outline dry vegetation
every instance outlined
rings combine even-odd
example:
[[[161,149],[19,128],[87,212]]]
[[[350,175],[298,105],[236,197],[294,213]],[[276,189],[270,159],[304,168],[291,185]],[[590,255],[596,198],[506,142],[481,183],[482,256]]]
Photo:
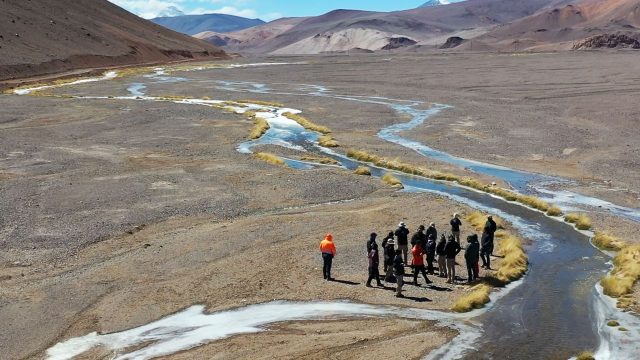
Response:
[[[630,294],[636,281],[640,278],[640,245],[629,245],[620,250],[613,260],[614,268],[601,282],[605,294],[614,297],[620,297],[627,294]]]
[[[592,240],[594,245],[601,249],[607,250],[618,251],[625,247],[625,242],[605,232],[601,231],[595,231],[595,235]]]
[[[482,308],[486,304],[490,302],[489,294],[492,290],[492,287],[486,284],[478,284],[470,289],[470,293],[457,299],[451,309],[456,312],[467,312],[475,309]]]
[[[303,161],[305,161],[317,163],[327,165],[336,165],[340,164],[337,160],[327,157],[326,157],[305,156],[300,159]]]
[[[559,207],[555,206],[551,206],[547,211],[547,215],[556,217],[559,216],[563,215],[563,213],[561,209]]]
[[[595,358],[592,353],[588,351],[585,351],[581,353],[576,357],[576,360],[595,360]]]
[[[257,100],[238,100],[235,102],[242,104],[252,104],[265,106],[272,107],[280,108],[284,107],[284,104],[273,102]]]
[[[359,150],[349,149],[346,156],[360,161],[372,163],[377,166],[410,174],[443,181],[455,182],[461,185],[499,196],[509,201],[516,201],[525,205],[544,212],[549,212],[552,208],[554,213],[559,211],[559,208],[552,206],[543,200],[534,196],[526,195],[522,195],[509,190],[483,183],[475,179],[466,177],[462,177],[452,174],[429,170],[412,164],[405,163],[398,159],[391,160]]]
[[[584,214],[582,214],[570,213],[570,214],[565,215],[564,220],[569,223],[575,224],[576,228],[580,230],[587,230],[591,229],[592,225],[592,222],[590,218]]]
[[[354,173],[358,175],[371,176],[371,172],[369,168],[364,166],[358,166],[354,172]]]
[[[402,188],[403,186],[401,181],[395,176],[391,173],[385,173],[381,178],[382,182],[392,186]]]
[[[269,153],[263,152],[259,152],[261,153],[256,153],[254,156],[259,159],[272,164],[277,165],[284,166],[285,164],[284,160],[276,155]]]
[[[294,114],[290,112],[283,113],[283,116],[295,121],[306,129],[318,132],[328,136],[332,131],[328,127],[316,124],[302,116],[297,114]]]
[[[323,135],[319,137],[318,142],[319,145],[325,147],[339,147],[339,143],[330,135]]]
[[[268,122],[265,119],[261,118],[255,118],[253,127],[250,131],[249,136],[249,138],[254,140],[259,138],[261,137],[269,130],[270,126]]]

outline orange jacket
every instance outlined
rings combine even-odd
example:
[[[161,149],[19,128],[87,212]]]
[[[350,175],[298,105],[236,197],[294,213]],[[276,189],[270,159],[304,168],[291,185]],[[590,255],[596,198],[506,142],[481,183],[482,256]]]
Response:
[[[335,257],[336,253],[336,248],[333,242],[333,238],[331,234],[328,234],[325,238],[325,239],[321,241],[320,246],[320,251],[323,253],[329,253],[334,255]]]

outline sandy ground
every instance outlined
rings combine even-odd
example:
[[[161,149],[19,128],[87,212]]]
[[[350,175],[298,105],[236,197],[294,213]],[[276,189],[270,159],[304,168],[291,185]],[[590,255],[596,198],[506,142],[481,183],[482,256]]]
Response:
[[[0,330],[0,341],[6,358],[39,358],[46,348],[61,340],[93,331],[110,332],[138,326],[194,304],[204,304],[212,311],[272,300],[350,299],[354,301],[447,310],[467,286],[448,286],[438,277],[433,287],[406,285],[406,299],[396,299],[391,289],[366,289],[365,242],[371,230],[383,235],[404,219],[412,230],[419,224],[434,221],[444,230],[451,213],[471,210],[436,196],[401,194],[375,180],[337,169],[297,171],[270,165],[235,152],[236,145],[244,140],[252,123],[238,116],[199,106],[108,100],[87,100],[2,96],[0,100],[0,189],[2,193],[0,247],[0,320],[7,325]],[[308,62],[302,66],[203,71],[201,83],[149,85],[149,93],[232,99],[253,98],[282,102],[302,110],[316,122],[330,126],[344,148],[355,147],[444,170],[467,172],[421,158],[407,149],[381,141],[374,135],[380,128],[403,119],[385,107],[309,97],[233,94],[214,89],[208,79],[290,83],[319,83],[344,93],[384,96],[450,104],[456,106],[410,135],[454,154],[578,179],[614,180],[614,186],[638,190],[637,113],[629,99],[635,94],[630,78],[617,70],[637,66],[627,55],[587,53],[527,56],[463,55],[342,58],[338,57],[294,58]],[[407,320],[373,319],[332,322],[280,324],[267,334],[235,337],[174,356],[180,358],[218,354],[243,358],[241,349],[271,348],[282,358],[371,358],[364,346],[373,346],[383,358],[387,347],[381,344],[410,341],[403,335],[407,330],[433,340],[402,347],[397,356],[416,358],[450,338],[451,332]],[[329,230],[334,233],[339,252],[334,273],[340,282],[323,282],[317,244]],[[54,91],[58,93],[123,94],[128,80],[119,80]],[[637,225],[616,219],[613,229],[624,235],[635,233]],[[634,205],[633,191],[620,191],[614,199]],[[542,159],[558,166],[542,166],[531,154],[545,154]],[[580,183],[585,192],[599,191],[586,180]],[[575,85],[575,69],[588,69],[579,73],[586,79]],[[363,333],[360,326],[368,321],[376,331]],[[527,80],[509,82],[512,74],[522,74]],[[598,116],[617,120],[601,127]],[[322,344],[323,353],[301,333]],[[585,131],[575,129],[576,116]],[[549,97],[550,89],[565,96]],[[578,149],[559,156],[568,147]],[[549,70],[553,64],[565,70]]]

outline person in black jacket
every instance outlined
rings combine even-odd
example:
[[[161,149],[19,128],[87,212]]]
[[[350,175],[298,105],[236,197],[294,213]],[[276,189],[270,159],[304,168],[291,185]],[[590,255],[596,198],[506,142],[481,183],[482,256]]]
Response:
[[[435,261],[436,251],[436,238],[434,237],[430,237],[427,241],[427,243],[425,249],[426,256],[427,262],[427,273],[431,275],[435,274],[434,273],[434,269],[433,262]]]
[[[445,246],[445,252],[447,267],[448,279],[447,283],[454,283],[456,278],[455,269],[456,260],[455,259],[457,255],[461,250],[460,246],[455,240],[454,236],[450,234]]]
[[[454,213],[452,218],[450,222],[451,227],[451,231],[455,238],[458,243],[460,243],[460,227],[462,223],[459,218],[459,214],[455,213]]]
[[[446,239],[444,234],[442,234],[440,239],[436,246],[436,253],[438,257],[439,277],[447,277],[446,264],[446,256],[445,251]]]
[[[405,297],[402,293],[402,289],[404,282],[403,275],[404,277],[405,272],[404,268],[405,264],[402,257],[402,251],[398,248],[395,253],[395,257],[393,261],[393,271],[396,278],[397,287],[396,288],[396,297]]]
[[[409,231],[406,226],[404,222],[400,222],[399,227],[396,229],[395,234],[396,238],[397,248],[401,250],[403,255],[405,265],[407,263],[408,255],[408,239]]]
[[[371,281],[375,279],[378,287],[384,287],[380,280],[379,271],[379,262],[378,245],[374,241],[368,254],[369,265],[368,268],[369,276],[366,285],[367,287],[371,287]]]
[[[417,230],[412,236],[411,238],[411,242],[410,242],[412,246],[418,244],[422,247],[423,251],[426,249],[426,244],[427,242],[424,225],[420,225]]]
[[[426,230],[426,238],[429,239],[429,237],[433,236],[434,240],[438,238],[438,232],[435,226],[435,223],[431,222],[429,226]]]
[[[483,263],[482,267],[487,269],[491,269],[490,264],[490,257],[493,253],[494,247],[494,235],[497,229],[497,225],[493,219],[492,216],[488,216],[487,222],[485,224],[481,240],[481,256]]]
[[[395,253],[394,242],[394,234],[391,230],[382,242],[381,247],[382,245],[383,257],[383,269],[386,274],[390,266]],[[388,243],[391,242],[391,244]]]
[[[376,240],[377,236],[376,232],[372,233],[371,232],[369,240],[367,242],[366,246],[367,250],[367,254],[370,252],[373,245],[374,243],[377,246]]]
[[[480,248],[478,242],[478,237],[475,233],[467,237],[468,245],[465,251],[464,255],[468,272],[468,284],[478,279],[478,268],[479,254]]]

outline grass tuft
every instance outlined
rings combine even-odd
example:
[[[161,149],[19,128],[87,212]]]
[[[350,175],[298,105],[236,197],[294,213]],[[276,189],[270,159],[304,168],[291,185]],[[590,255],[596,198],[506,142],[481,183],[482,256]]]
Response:
[[[603,287],[604,293],[612,297],[619,297],[631,293],[632,290],[635,283],[640,277],[640,245],[628,245],[618,252],[618,253],[613,260],[614,268],[611,273],[601,280],[601,284]]]
[[[319,145],[325,147],[338,147],[339,143],[330,135],[323,135],[319,137],[318,142]]]
[[[249,138],[254,140],[257,139],[261,137],[269,130],[270,126],[268,122],[265,119],[261,118],[255,118],[254,123],[254,125],[249,134]]]
[[[489,285],[484,284],[480,284],[470,289],[470,293],[459,298],[455,302],[452,308],[453,311],[461,313],[471,311],[471,310],[481,308],[490,301],[489,295],[492,289]]]
[[[311,162],[328,165],[336,165],[340,163],[336,160],[328,157],[305,156],[301,158],[302,161],[306,161]]]
[[[283,116],[295,121],[306,129],[318,132],[327,135],[331,133],[331,129],[327,127],[316,124],[302,116],[297,114],[294,114],[290,112],[285,112],[287,113],[283,113]]]
[[[276,155],[269,153],[263,152],[259,152],[261,153],[256,153],[254,156],[259,159],[272,164],[277,165],[284,166],[285,164],[284,160]]]
[[[594,236],[592,240],[594,245],[601,249],[618,251],[624,248],[626,244],[621,240],[607,233],[600,231],[596,231]]]
[[[395,187],[399,187],[402,188],[403,186],[400,180],[395,176],[391,173],[386,173],[382,176],[381,180],[385,183]]]
[[[284,105],[280,103],[274,102],[265,101],[257,100],[238,100],[235,102],[242,104],[252,104],[265,106],[272,107],[276,107],[280,108],[285,106]]]
[[[497,251],[503,258],[497,271],[494,276],[499,281],[504,284],[506,284],[521,278],[526,273],[528,266],[528,258],[523,248],[522,241],[519,237],[512,235],[508,235],[498,241],[498,246]]]
[[[354,172],[354,173],[358,175],[371,176],[371,172],[369,168],[364,166],[358,166]]]
[[[551,206],[547,211],[547,215],[552,216],[559,216],[563,215],[563,213],[561,209],[559,207],[555,206]]]
[[[614,320],[611,320],[607,322],[607,326],[613,327],[617,327],[621,325],[620,324],[618,321]]]
[[[590,218],[584,214],[568,213],[564,218],[565,222],[572,223],[580,230],[588,230],[592,227],[592,223]]]

